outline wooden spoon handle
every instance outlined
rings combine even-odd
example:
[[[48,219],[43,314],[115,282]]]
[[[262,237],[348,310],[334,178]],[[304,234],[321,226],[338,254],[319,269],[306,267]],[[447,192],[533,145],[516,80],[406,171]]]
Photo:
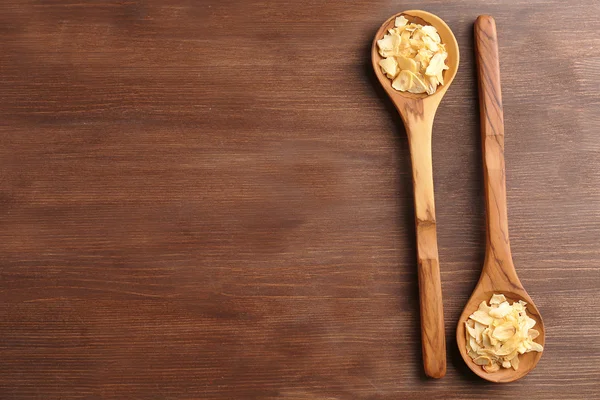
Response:
[[[423,362],[425,374],[433,378],[442,378],[446,372],[446,350],[441,283],[436,228],[431,149],[431,136],[433,117],[426,116],[420,119],[405,120],[410,146],[412,166],[416,223],[419,292],[420,296],[420,308]]]
[[[479,88],[480,117],[484,165],[484,177],[487,223],[487,257],[492,255],[498,260],[511,260],[508,227],[506,195],[504,148],[504,128],[499,66],[498,48],[495,21],[491,16],[483,15],[478,17],[474,25],[475,47]]]

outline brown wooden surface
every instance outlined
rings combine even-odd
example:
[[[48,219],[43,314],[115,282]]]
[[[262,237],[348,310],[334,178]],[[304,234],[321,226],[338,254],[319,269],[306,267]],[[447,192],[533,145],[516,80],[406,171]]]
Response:
[[[3,0],[0,7],[0,399],[411,399],[518,398],[557,399],[600,398],[600,307],[596,294],[600,283],[600,7],[596,1],[433,1],[400,3],[388,1],[61,1]],[[505,123],[508,209],[513,259],[521,280],[541,311],[546,325],[546,351],[536,369],[521,381],[504,385],[488,384],[468,371],[456,349],[453,329],[479,275],[485,247],[483,184],[473,46],[473,20],[484,12],[494,16],[498,26]],[[415,7],[440,15],[453,28],[461,49],[461,69],[437,112],[433,134],[433,160],[438,234],[449,363],[446,377],[436,381],[422,378],[411,178],[407,140],[400,120],[371,71],[369,52],[375,30],[392,14]]]

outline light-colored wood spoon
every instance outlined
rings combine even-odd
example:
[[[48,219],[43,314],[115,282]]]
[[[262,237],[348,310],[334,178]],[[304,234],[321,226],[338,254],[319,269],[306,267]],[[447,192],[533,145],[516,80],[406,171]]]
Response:
[[[457,42],[452,32],[445,22],[435,15],[420,10],[412,10],[397,14],[385,21],[376,34],[372,47],[372,63],[377,77],[402,117],[408,137],[412,164],[416,226],[422,348],[425,375],[435,378],[442,378],[446,372],[446,352],[441,285],[437,241],[433,183],[431,145],[433,120],[439,104],[456,74],[459,62],[459,50]],[[442,41],[446,46],[448,57],[446,63],[450,68],[444,72],[445,85],[438,86],[436,93],[431,95],[400,92],[392,88],[391,81],[382,72],[378,62],[382,59],[378,52],[377,40],[382,39],[389,29],[394,27],[395,18],[404,15],[409,21],[434,26],[437,30]]]
[[[535,367],[543,353],[533,352],[520,355],[520,362],[518,371],[501,368],[498,372],[488,373],[480,366],[475,364],[466,351],[465,322],[482,301],[489,301],[493,294],[503,294],[510,303],[520,300],[527,302],[527,314],[536,321],[535,329],[541,333],[535,341],[544,346],[545,338],[544,323],[538,310],[518,278],[512,259],[509,241],[506,196],[504,149],[504,129],[499,68],[498,50],[495,20],[489,16],[478,16],[474,27],[476,56],[478,75],[481,129],[484,166],[484,177],[487,223],[486,255],[481,277],[458,322],[457,331],[457,342],[460,353],[466,363],[478,376],[493,382],[511,382],[523,377]]]

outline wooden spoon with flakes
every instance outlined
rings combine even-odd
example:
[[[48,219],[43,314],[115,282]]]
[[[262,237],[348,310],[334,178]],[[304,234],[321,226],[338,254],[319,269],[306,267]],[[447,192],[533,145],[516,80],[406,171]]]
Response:
[[[439,104],[456,74],[459,62],[459,48],[453,33],[445,22],[435,15],[419,10],[412,10],[396,14],[383,23],[375,35],[372,47],[372,61],[376,76],[399,112],[405,125],[409,143],[412,165],[417,238],[417,249],[423,361],[426,375],[435,378],[442,378],[446,372],[446,354],[441,285],[437,241],[433,183],[431,145],[433,120]],[[377,40],[382,39],[389,29],[394,27],[395,18],[402,15],[410,22],[435,26],[440,36],[441,42],[445,44],[448,55],[446,62],[449,68],[444,73],[444,85],[440,85],[434,94],[415,94],[393,90],[391,80],[386,77],[378,64],[382,57],[378,54]]]
[[[487,223],[486,255],[481,277],[458,322],[457,331],[457,342],[461,356],[472,371],[484,379],[494,382],[511,382],[523,377],[535,367],[541,356],[542,352],[530,352],[519,356],[519,370],[501,368],[498,372],[488,373],[480,365],[476,365],[467,353],[465,330],[465,323],[482,301],[489,301],[493,294],[503,294],[510,303],[521,300],[527,302],[527,315],[536,321],[535,329],[540,332],[536,342],[544,346],[545,338],[544,323],[538,310],[518,278],[512,259],[508,234],[508,226],[506,196],[504,151],[504,130],[499,68],[498,48],[495,21],[491,16],[479,16],[475,23],[474,29],[479,88],[480,113],[484,166],[484,177]]]

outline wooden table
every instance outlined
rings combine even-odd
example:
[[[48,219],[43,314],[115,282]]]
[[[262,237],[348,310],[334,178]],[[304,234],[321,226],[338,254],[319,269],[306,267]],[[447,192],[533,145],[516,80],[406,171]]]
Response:
[[[600,398],[600,117],[600,6],[596,0],[487,2],[473,1],[402,3],[387,1],[65,1],[3,0],[0,6],[0,399],[10,399],[583,399]],[[494,14],[498,23],[506,130],[507,189],[513,255],[520,277],[543,314],[547,328],[547,349],[537,369],[521,381],[506,385],[487,384],[466,370],[453,341],[456,320],[477,280],[484,257],[484,221],[482,171],[472,33],[473,20],[481,13]],[[401,122],[375,81],[368,58],[373,33],[388,16],[409,8],[421,8],[442,16],[456,33],[461,49],[461,67],[436,116],[433,147],[435,190],[449,362],[447,377],[436,381],[424,379],[421,363],[412,197],[407,143]]]

